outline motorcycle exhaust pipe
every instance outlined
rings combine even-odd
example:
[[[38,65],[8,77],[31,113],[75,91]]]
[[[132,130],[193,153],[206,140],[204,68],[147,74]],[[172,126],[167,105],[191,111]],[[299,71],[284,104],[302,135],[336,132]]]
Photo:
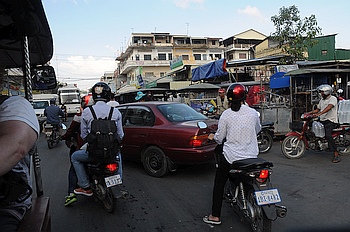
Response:
[[[287,215],[287,208],[285,206],[277,205],[276,203],[275,208],[276,206],[276,212],[278,217],[283,218]]]

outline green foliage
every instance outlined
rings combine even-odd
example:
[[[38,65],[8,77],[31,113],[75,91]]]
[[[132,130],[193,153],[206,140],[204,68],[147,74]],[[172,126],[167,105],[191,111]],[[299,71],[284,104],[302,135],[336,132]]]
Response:
[[[301,20],[299,9],[294,5],[293,6],[280,8],[279,15],[272,16],[271,20],[274,24],[276,31],[271,34],[272,39],[278,42],[280,48],[292,57],[292,61],[294,62],[297,60],[305,60],[304,52],[306,52],[308,47],[311,47],[317,43],[314,39],[316,36],[321,35],[321,28],[317,24],[317,20],[314,14]]]

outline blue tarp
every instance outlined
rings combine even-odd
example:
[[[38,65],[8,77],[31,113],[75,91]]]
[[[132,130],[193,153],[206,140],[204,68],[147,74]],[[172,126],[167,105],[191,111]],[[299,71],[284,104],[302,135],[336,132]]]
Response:
[[[270,77],[270,88],[273,89],[281,88],[290,87],[290,76],[284,76],[285,74],[285,72],[278,72],[274,74]]]
[[[226,61],[225,59],[222,59],[215,61],[198,67],[193,69],[192,72],[192,81],[198,81],[202,80],[207,79],[218,77],[228,74],[226,70]]]

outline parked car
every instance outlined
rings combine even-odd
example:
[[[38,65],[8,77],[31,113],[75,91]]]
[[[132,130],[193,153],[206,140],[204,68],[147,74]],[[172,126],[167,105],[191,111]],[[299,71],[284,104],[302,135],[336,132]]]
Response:
[[[183,103],[153,101],[149,102],[128,103],[117,106],[123,117],[123,126],[125,134],[122,144],[123,160],[141,161],[147,174],[156,177],[161,177],[165,175],[170,171],[175,171],[178,165],[188,165],[212,162],[214,159],[214,149],[217,143],[208,140],[208,134],[217,130],[217,120],[210,119]],[[207,128],[200,128],[197,122],[206,122]]]

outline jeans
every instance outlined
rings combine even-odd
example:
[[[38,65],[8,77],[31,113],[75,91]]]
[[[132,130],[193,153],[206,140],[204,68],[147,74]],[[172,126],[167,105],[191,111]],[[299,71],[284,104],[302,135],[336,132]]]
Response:
[[[2,232],[14,232],[18,231],[18,229],[20,222],[18,219],[13,216],[12,215],[1,212],[0,213],[0,227]]]
[[[82,188],[88,188],[90,187],[89,178],[86,172],[84,164],[92,160],[89,157],[88,152],[84,149],[83,149],[75,151],[72,155],[71,160],[75,170],[78,180],[78,185]],[[119,166],[117,174],[119,174],[122,180],[122,159],[120,151],[116,156],[116,160],[118,162],[118,166]],[[117,158],[118,156],[119,158],[118,160]]]
[[[70,153],[69,154],[70,158],[70,162],[71,164],[69,169],[68,178],[68,196],[70,193],[74,193],[74,189],[78,188],[77,187],[77,176],[73,165],[71,161],[71,157],[74,152],[76,151],[76,148],[73,144],[70,149]]]
[[[336,124],[334,122],[327,120],[326,121],[322,121],[320,122],[324,125],[325,133],[325,137],[328,143],[329,149],[332,152],[337,151],[337,148],[334,140],[332,136],[333,129],[336,128]]]

